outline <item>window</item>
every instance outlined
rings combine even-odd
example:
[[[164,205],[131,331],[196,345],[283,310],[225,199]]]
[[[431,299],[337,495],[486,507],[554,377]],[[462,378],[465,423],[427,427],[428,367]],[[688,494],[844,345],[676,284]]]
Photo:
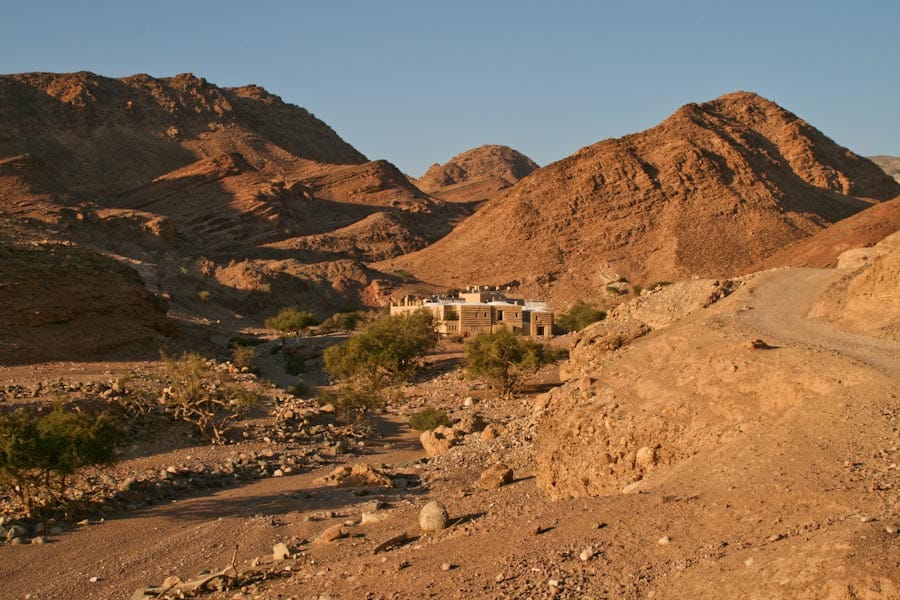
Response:
[[[544,336],[545,327],[540,325],[538,326],[537,327],[537,336]]]
[[[498,310],[497,313],[497,320],[499,321],[503,321],[503,316],[504,314],[502,310]]]

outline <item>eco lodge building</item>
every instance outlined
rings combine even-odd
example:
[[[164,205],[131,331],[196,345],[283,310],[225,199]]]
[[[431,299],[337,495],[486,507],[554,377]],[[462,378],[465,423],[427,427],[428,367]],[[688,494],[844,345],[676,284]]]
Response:
[[[467,291],[456,296],[434,296],[424,299],[405,296],[398,305],[392,302],[390,309],[390,315],[408,314],[423,309],[429,310],[434,317],[438,332],[443,335],[468,337],[484,333],[492,333],[504,328],[518,334],[541,338],[552,338],[553,316],[545,301],[529,301],[507,298],[501,291],[474,286]]]

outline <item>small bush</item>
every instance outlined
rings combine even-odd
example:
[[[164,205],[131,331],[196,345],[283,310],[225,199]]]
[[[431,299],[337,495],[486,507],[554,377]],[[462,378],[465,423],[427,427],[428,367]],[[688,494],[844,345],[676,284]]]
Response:
[[[343,385],[336,390],[323,393],[319,397],[320,404],[330,403],[335,406],[338,419],[345,424],[361,423],[367,413],[380,409],[384,406],[387,400],[387,396],[384,388],[370,385],[365,382],[354,382]]]
[[[412,428],[418,431],[425,431],[432,430],[440,426],[450,426],[450,420],[445,411],[437,409],[433,407],[427,407],[412,414],[409,419],[409,423]]]
[[[204,302],[208,302],[209,301],[211,297],[211,293],[209,291],[205,290],[200,290],[197,295],[200,300]]]
[[[104,414],[93,416],[67,410],[58,404],[47,416],[39,417],[20,409],[0,416],[0,484],[7,486],[22,505],[27,515],[31,515],[39,504],[60,503],[67,501],[69,477],[81,468],[92,465],[110,464],[115,461],[115,448],[125,440],[124,433]]]
[[[480,334],[467,346],[465,356],[466,371],[471,376],[485,381],[504,396],[511,396],[519,382],[525,375],[535,372],[542,366],[553,360],[553,353],[544,345],[504,329],[494,333]]]
[[[181,420],[194,424],[201,435],[215,442],[223,441],[225,433],[232,423],[244,415],[260,398],[258,394],[244,388],[226,373],[217,370],[199,354],[185,354],[178,358],[162,355],[169,383],[160,400],[165,412],[177,420]]]
[[[567,332],[579,331],[592,323],[605,319],[606,312],[598,308],[594,304],[590,304],[583,301],[579,301],[570,308],[569,311],[560,315],[555,319],[555,323],[563,330]]]
[[[297,376],[306,371],[305,358],[298,353],[283,353],[284,358],[285,368],[288,373],[293,376]]]
[[[255,348],[249,346],[237,345],[233,345],[231,352],[231,361],[237,368],[241,369],[245,368],[252,372],[256,372],[258,368],[256,361],[257,352]]]
[[[287,307],[281,309],[275,316],[265,320],[265,326],[272,329],[283,332],[300,332],[309,327],[316,325],[319,321],[317,317],[311,312],[299,309],[295,307]]]
[[[354,331],[364,319],[364,316],[358,312],[340,312],[334,314],[326,319],[319,325],[318,330],[321,333],[330,333],[338,331]]]
[[[251,347],[258,346],[266,342],[266,340],[261,338],[240,336],[234,336],[229,339],[228,344],[229,348],[236,346],[242,346]]]
[[[640,285],[636,284],[634,285],[633,286],[632,291],[635,296],[640,296],[644,288]]]

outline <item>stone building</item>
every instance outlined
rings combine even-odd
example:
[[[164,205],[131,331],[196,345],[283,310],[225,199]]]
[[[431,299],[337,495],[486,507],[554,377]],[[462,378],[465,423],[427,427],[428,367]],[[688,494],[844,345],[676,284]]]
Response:
[[[542,338],[552,337],[553,315],[545,302],[521,300],[507,297],[500,291],[474,287],[468,291],[455,296],[434,296],[424,299],[407,296],[398,303],[392,303],[390,309],[392,315],[409,313],[422,309],[430,310],[435,319],[438,332],[443,335],[475,336],[481,333],[491,333],[504,328],[519,334]]]

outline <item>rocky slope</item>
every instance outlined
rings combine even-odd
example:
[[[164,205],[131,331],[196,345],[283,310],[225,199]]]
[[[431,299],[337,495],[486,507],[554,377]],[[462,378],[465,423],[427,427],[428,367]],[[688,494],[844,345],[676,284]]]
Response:
[[[256,85],[222,89],[191,73],[160,79],[141,74],[116,80],[81,71],[69,74],[35,73],[0,76],[0,157],[30,154],[38,157],[66,188],[83,194],[102,193],[132,188],[202,158],[229,152],[239,152],[255,165],[273,171],[297,157],[328,163],[361,163],[367,159],[306,110],[286,103]]]
[[[807,236],[872,204],[898,195],[900,185],[871,162],[839,146],[801,119],[758,95],[739,91],[702,104],[685,105],[657,127],[622,138],[603,141],[539,170],[483,207],[450,235],[425,250],[388,263],[445,286],[462,286],[474,281],[497,284],[519,283],[527,293],[564,300],[595,295],[608,281],[623,276],[643,284],[692,276],[724,276],[746,270],[780,247]]]
[[[847,251],[840,256],[837,266],[850,269],[849,273],[833,285],[813,309],[812,316],[827,319],[853,331],[900,341],[900,229],[871,248],[863,248]]]
[[[291,302],[326,315],[338,309],[383,303],[392,278],[364,267],[363,261],[391,258],[422,247],[440,237],[471,212],[466,205],[449,205],[422,192],[388,161],[370,161],[304,109],[286,103],[259,87],[220,88],[190,74],[158,79],[144,75],[115,79],[85,73],[59,74],[33,73],[0,77],[0,213],[19,223],[34,222],[55,239],[71,242],[137,268],[147,288],[169,299],[179,317],[201,322],[262,318]],[[69,293],[54,289],[55,279],[47,280],[48,294]],[[84,278],[85,294],[100,282]],[[131,311],[111,312],[124,318]]]
[[[888,174],[900,182],[900,157],[881,155],[877,156],[871,156],[869,159],[883,169]]]
[[[465,151],[455,156],[445,163],[432,165],[422,177],[414,182],[419,188],[437,197],[450,201],[472,201],[483,200],[494,196],[500,191],[510,187],[539,167],[534,161],[514,149],[499,145],[485,145]]]

